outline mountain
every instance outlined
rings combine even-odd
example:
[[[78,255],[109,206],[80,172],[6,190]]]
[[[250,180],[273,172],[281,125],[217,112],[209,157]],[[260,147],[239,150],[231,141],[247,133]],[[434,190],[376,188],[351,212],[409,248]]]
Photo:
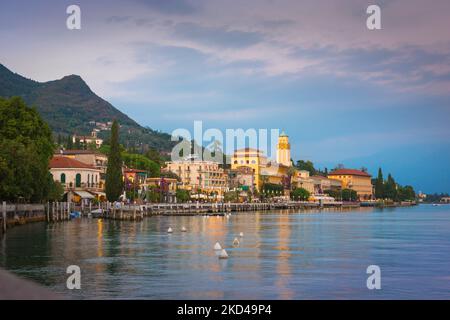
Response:
[[[170,139],[170,135],[153,130],[149,128],[144,128],[112,105],[95,94],[80,76],[74,75],[66,76],[59,80],[44,82],[33,81],[11,71],[0,63],[0,97],[21,96],[29,106],[35,106],[42,116],[50,126],[55,134],[68,134],[89,135],[94,126],[88,123],[92,121],[105,123],[117,119],[121,126],[121,142],[129,146],[143,147],[147,146],[165,152],[170,151],[174,144]],[[102,132],[98,135],[104,139],[109,136],[108,131]]]

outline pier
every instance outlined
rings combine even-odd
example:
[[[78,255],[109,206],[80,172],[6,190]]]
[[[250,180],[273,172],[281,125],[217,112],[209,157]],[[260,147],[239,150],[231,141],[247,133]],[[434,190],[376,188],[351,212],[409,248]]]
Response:
[[[325,203],[294,201],[289,202],[266,202],[244,203],[218,202],[202,203],[198,202],[188,203],[165,203],[133,204],[111,203],[107,202],[94,206],[91,204],[87,206],[80,206],[70,202],[55,202],[44,204],[8,204],[4,201],[2,204],[0,220],[0,233],[5,233],[7,229],[13,226],[32,222],[45,221],[49,223],[67,221],[75,217],[87,217],[127,221],[140,221],[146,217],[159,215],[168,216],[220,215],[225,215],[232,212],[266,211],[279,210],[303,210],[332,208],[341,209],[348,209],[357,208],[361,206],[379,206],[379,203],[360,203],[356,202],[348,203],[339,202]],[[415,202],[403,203],[392,203],[392,206],[406,206],[415,205]]]

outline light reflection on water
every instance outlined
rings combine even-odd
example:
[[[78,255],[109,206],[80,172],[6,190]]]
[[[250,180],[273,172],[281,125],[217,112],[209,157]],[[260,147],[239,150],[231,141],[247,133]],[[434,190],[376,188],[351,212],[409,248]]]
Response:
[[[450,299],[450,206],[434,206],[422,205],[417,207],[379,210],[366,208],[351,212],[311,211],[300,213],[282,211],[274,212],[238,213],[227,219],[223,217],[150,217],[141,222],[124,222],[86,219],[54,224],[36,223],[10,229],[0,245],[0,265],[22,276],[33,279],[57,291],[74,298],[226,299],[405,299],[425,298]],[[82,290],[74,291],[65,289],[66,267],[73,264],[80,265],[82,272]],[[374,291],[366,289],[366,267],[372,264],[380,265],[382,273],[382,290]],[[226,260],[219,260],[212,246],[218,241],[226,249],[230,257]],[[245,232],[238,247],[232,247],[233,240],[241,232]],[[169,226],[173,228],[173,234],[166,233]],[[180,232],[184,225],[188,232]]]

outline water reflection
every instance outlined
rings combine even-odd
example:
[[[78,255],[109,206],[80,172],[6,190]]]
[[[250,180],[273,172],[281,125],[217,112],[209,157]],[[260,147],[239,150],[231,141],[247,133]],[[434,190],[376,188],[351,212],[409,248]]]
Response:
[[[36,223],[11,229],[0,243],[0,264],[4,267],[48,286],[54,290],[76,298],[251,299],[357,298],[449,298],[450,284],[445,279],[450,279],[450,257],[446,253],[450,244],[450,207],[421,206],[383,211],[365,208],[355,212],[309,211],[300,213],[291,211],[246,213],[233,214],[229,219],[222,217],[150,217],[141,222],[127,222],[87,219],[54,224]],[[383,289],[377,292],[367,290],[365,269],[371,264],[381,265],[383,277]],[[82,291],[69,291],[65,289],[66,267],[71,264],[80,265],[82,272]],[[218,259],[212,247],[219,241],[229,254],[229,259]],[[233,239],[243,233],[239,246],[232,246]],[[166,233],[169,226],[174,230],[173,234]],[[188,232],[180,232],[183,225]]]

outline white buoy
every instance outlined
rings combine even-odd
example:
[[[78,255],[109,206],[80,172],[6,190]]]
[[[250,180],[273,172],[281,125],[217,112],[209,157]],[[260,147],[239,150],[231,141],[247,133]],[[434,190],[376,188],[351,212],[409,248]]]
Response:
[[[171,227],[169,227],[167,231],[168,233],[172,233],[173,231]]]
[[[244,233],[242,232],[240,232],[239,236],[242,237],[244,237]]]
[[[215,246],[214,244],[214,250],[221,250],[222,248],[219,242],[216,242]]]
[[[222,249],[218,257],[220,258],[218,259],[227,259],[228,257],[228,255],[225,249]]]
[[[181,229],[182,232],[186,232],[187,231],[185,227],[183,226]]]
[[[240,242],[239,242],[238,238],[234,238],[233,245],[234,246],[239,246]]]

